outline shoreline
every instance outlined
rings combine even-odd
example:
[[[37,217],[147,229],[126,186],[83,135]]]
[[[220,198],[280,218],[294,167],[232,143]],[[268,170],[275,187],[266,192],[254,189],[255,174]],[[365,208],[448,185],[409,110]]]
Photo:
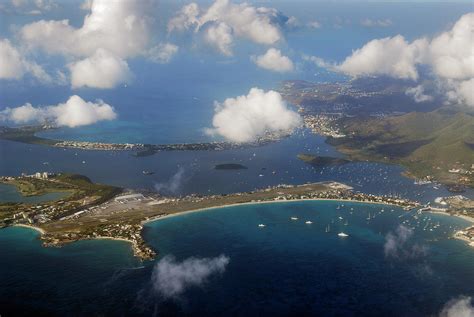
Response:
[[[23,224],[16,224],[11,227],[19,227],[28,228],[34,230],[38,232],[42,235],[46,234],[46,232],[45,230],[40,228],[36,226]]]
[[[455,214],[451,214],[447,212],[434,210],[429,210],[424,212],[427,212],[435,214],[439,214],[456,217],[460,218],[470,223],[474,224],[474,218],[466,215]]]
[[[393,204],[385,202],[379,202],[361,201],[345,199],[337,199],[315,198],[310,199],[299,199],[283,200],[279,200],[261,201],[229,204],[225,205],[202,208],[188,210],[180,212],[169,214],[162,216],[156,216],[141,222],[141,226],[142,225],[156,221],[162,220],[168,218],[194,213],[203,211],[216,209],[232,207],[248,205],[268,204],[275,203],[288,203],[310,201],[334,201],[354,203],[363,204],[369,204],[382,205],[395,206],[399,208],[404,208],[396,204]]]
[[[284,204],[290,203],[319,201],[348,203],[393,206],[404,209],[403,207],[397,204],[386,202],[362,201],[348,199],[324,198],[306,198],[302,199],[276,200],[237,203],[194,209],[168,214],[155,216],[140,222],[142,232],[144,225],[150,223],[168,218],[186,215],[188,214],[211,210],[228,208],[242,206],[279,203]],[[112,240],[130,243],[134,256],[142,257],[139,254],[142,249],[136,242],[126,238],[107,236],[95,236],[97,237],[81,238],[71,242],[76,242],[82,240]],[[427,213],[440,214],[447,216],[457,217],[471,224],[474,224],[474,218],[465,215],[451,214],[447,212],[435,210],[426,210]],[[37,231],[42,236],[47,234],[46,230],[33,225],[21,224],[15,224],[14,226],[26,228]],[[470,247],[469,241],[459,236],[458,231],[453,234],[453,238],[466,242]],[[145,246],[148,248],[147,243],[143,240]]]

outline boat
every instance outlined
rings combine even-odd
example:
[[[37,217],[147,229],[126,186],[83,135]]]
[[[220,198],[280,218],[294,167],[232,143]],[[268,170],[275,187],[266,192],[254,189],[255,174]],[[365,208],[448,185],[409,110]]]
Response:
[[[305,224],[312,224],[312,221],[306,221]]]
[[[341,237],[348,237],[348,234],[344,233],[345,232],[342,232],[338,233],[338,236]]]
[[[153,175],[154,173],[155,172],[143,170],[142,173],[145,175]]]
[[[291,217],[290,219],[294,221],[299,219],[296,217]]]
[[[329,223],[325,229],[325,231],[326,233],[330,232],[330,226]]]
[[[339,220],[343,220],[343,219],[340,215],[339,218],[338,216]]]
[[[265,227],[267,225],[263,224],[259,224],[258,227]]]

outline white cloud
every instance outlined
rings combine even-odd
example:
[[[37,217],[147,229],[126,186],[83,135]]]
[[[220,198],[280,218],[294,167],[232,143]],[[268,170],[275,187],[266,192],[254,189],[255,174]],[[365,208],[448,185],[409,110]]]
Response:
[[[322,26],[320,22],[316,20],[312,21],[311,21],[307,23],[307,25],[308,27],[314,29],[318,29],[322,27],[320,26]]]
[[[257,56],[254,60],[255,64],[260,67],[269,70],[277,72],[289,72],[294,70],[294,66],[292,61],[286,56],[281,55],[281,51],[275,48],[271,48],[263,55]]]
[[[247,3],[234,4],[229,0],[217,0],[206,10],[202,11],[196,3],[192,3],[182,8],[177,14],[168,24],[168,31],[178,30],[181,31],[194,28],[195,33],[205,29],[207,41],[219,49],[225,55],[232,55],[230,50],[234,37],[244,38],[259,44],[271,45],[283,39],[283,37],[280,27],[290,21],[290,25],[293,21],[285,17],[276,9],[263,7],[254,7]],[[219,40],[225,41],[220,44]]]
[[[285,26],[289,27],[290,29],[294,29],[300,27],[301,24],[299,20],[294,16],[290,16],[286,22],[285,21]]]
[[[442,317],[474,317],[474,307],[472,303],[472,298],[465,296],[461,296],[451,300],[446,303],[443,308],[439,316]]]
[[[417,85],[419,86],[408,88],[406,91],[406,95],[411,96],[412,96],[416,103],[431,101],[434,99],[433,97],[424,93],[424,87],[421,85]]]
[[[418,73],[415,65],[420,62],[421,55],[427,44],[423,39],[408,43],[401,34],[390,38],[377,39],[369,42],[361,48],[356,50],[339,65],[335,67],[338,70],[355,77],[371,75],[387,75],[403,79],[410,79],[414,80],[418,79]]]
[[[399,225],[395,231],[396,232],[389,232],[385,238],[384,251],[386,258],[401,259],[411,259],[426,255],[427,251],[426,247],[416,244],[411,243],[410,239],[411,239],[414,233],[412,229],[407,227],[403,225]]]
[[[224,273],[230,259],[224,255],[213,258],[189,258],[178,264],[172,256],[167,256],[160,260],[154,267],[152,275],[152,283],[154,290],[166,298],[170,298],[177,297],[182,294],[185,290],[191,287],[200,286],[207,282],[210,276]]]
[[[458,79],[458,80],[474,78],[474,43],[473,39],[474,29],[474,13],[469,13],[461,17],[455,24],[452,29],[439,35],[432,40],[429,47],[429,63],[432,65],[435,72],[439,77],[449,79]]]
[[[50,11],[58,6],[55,0],[11,0],[11,4],[19,11],[17,12],[33,15],[37,15],[41,14],[46,11]]]
[[[169,63],[173,56],[178,52],[179,48],[179,47],[173,44],[169,43],[159,43],[159,44],[153,47],[147,51],[146,56],[152,61],[156,63],[164,64],[165,63]]]
[[[374,20],[367,18],[365,19],[364,19],[359,23],[363,26],[368,27],[387,27],[392,25],[392,21],[389,19],[384,19]]]
[[[238,142],[247,142],[252,141],[268,132],[278,132],[287,131],[298,127],[301,123],[301,118],[296,112],[289,109],[279,93],[275,91],[270,91],[266,92],[257,88],[252,88],[248,95],[244,95],[234,98],[228,98],[222,103],[215,103],[215,114],[213,118],[213,127],[206,131],[210,134],[215,134],[220,135],[231,141]]]
[[[73,95],[64,103],[52,106],[40,107],[35,108],[29,103],[19,107],[13,108],[7,108],[0,112],[0,120],[13,122],[17,124],[32,123],[42,123],[46,121],[52,122],[58,126],[76,127],[81,126],[88,125],[105,120],[114,120],[117,116],[113,108],[109,105],[100,100],[95,103],[85,101],[77,95]]]
[[[52,20],[42,20],[23,26],[20,32],[22,39],[31,47],[38,47],[43,49],[47,52],[82,57],[93,55],[99,47],[105,49],[123,58],[140,54],[147,44],[149,36],[149,19],[147,15],[151,4],[151,0],[136,1],[132,0],[111,1],[107,0],[94,0],[91,4],[91,12],[84,19],[83,25],[79,28],[72,27],[67,20],[56,21]]]
[[[193,25],[198,24],[198,17],[200,10],[198,4],[194,3],[191,3],[181,8],[181,10],[169,21],[167,28],[169,33],[175,30],[183,31],[192,27]]]
[[[131,76],[131,74],[127,62],[114,55],[108,51],[103,49],[98,49],[92,56],[69,65],[69,67],[71,74],[71,84],[72,88],[86,87],[106,89],[107,88],[113,88],[119,84],[128,82]]]
[[[432,71],[433,76],[440,84],[441,89],[445,91],[448,102],[474,107],[474,98],[472,94],[472,89],[474,74],[474,42],[471,37],[474,32],[474,13],[469,13],[462,16],[451,29],[438,35],[432,39],[421,38],[409,43],[400,35],[389,38],[377,39],[370,41],[361,48],[356,50],[340,64],[325,63],[328,68],[348,74],[355,77],[362,76],[385,75],[405,79],[418,80],[419,75],[417,67],[421,65],[428,66]]]
[[[0,78],[5,79],[18,79],[22,77],[25,71],[24,61],[20,54],[11,44],[9,40],[5,39],[6,40],[0,40]]]
[[[42,82],[47,83],[53,82],[51,76],[47,74],[41,66],[35,63],[28,60],[11,44],[9,40],[5,39],[4,40],[0,39],[0,79],[19,79],[23,77],[27,72]]]
[[[91,10],[85,17],[82,26],[77,28],[69,24],[69,20],[41,20],[24,26],[19,30],[20,37],[29,49],[39,48],[50,54],[61,54],[74,61],[68,65],[71,72],[71,87],[77,87],[85,86],[97,88],[112,88],[121,83],[126,82],[130,77],[130,71],[125,59],[131,57],[142,55],[146,52],[149,43],[151,18],[148,16],[151,11],[153,0],[142,0],[138,1],[130,0],[111,1],[107,0],[90,0],[82,3],[81,8]],[[45,3],[45,0],[34,0]]]
[[[208,27],[205,33],[205,37],[206,41],[212,45],[217,49],[223,54],[229,56],[233,55],[232,50],[233,39],[232,28],[225,23],[221,21],[220,23],[212,25]]]
[[[181,167],[178,170],[168,181],[159,183],[155,183],[154,187],[157,192],[163,195],[175,195],[180,193],[182,186],[185,180],[185,169]]]
[[[304,61],[312,62],[313,63],[317,66],[322,68],[333,69],[335,65],[327,62],[323,59],[319,57],[315,56],[303,55],[302,57]]]

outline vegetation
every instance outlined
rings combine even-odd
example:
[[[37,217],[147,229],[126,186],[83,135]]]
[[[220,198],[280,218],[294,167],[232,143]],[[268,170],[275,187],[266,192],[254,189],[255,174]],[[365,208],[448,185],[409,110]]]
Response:
[[[57,219],[72,214],[78,210],[99,204],[109,200],[121,192],[122,189],[112,186],[93,183],[89,178],[81,175],[71,174],[60,174],[46,179],[30,177],[19,177],[11,179],[3,179],[2,182],[16,186],[21,194],[25,196],[34,196],[52,192],[69,192],[68,196],[56,201],[45,202],[36,207],[27,203],[0,203],[0,219],[5,225],[16,215],[20,215],[32,219]]]
[[[332,157],[320,156],[309,154],[298,154],[297,157],[304,162],[317,167],[334,166],[338,165],[342,165],[350,162],[351,161],[341,158],[336,158]]]
[[[0,139],[3,139],[18,142],[31,144],[35,144],[50,145],[50,146],[54,145],[59,141],[39,137],[35,136],[35,133],[42,131],[48,128],[38,126],[34,126],[30,127],[25,127],[18,128],[6,127],[0,127]]]
[[[433,177],[441,182],[449,184],[458,183],[474,186],[474,176],[471,168],[474,163],[474,150],[472,146],[472,139],[474,135],[474,115],[462,112],[454,112],[444,109],[440,109],[435,111],[426,113],[414,112],[399,116],[392,116],[383,118],[359,117],[344,118],[337,122],[347,137],[335,139],[330,137],[328,141],[352,159],[367,160],[377,160],[402,164],[408,168],[408,174],[418,178]]]

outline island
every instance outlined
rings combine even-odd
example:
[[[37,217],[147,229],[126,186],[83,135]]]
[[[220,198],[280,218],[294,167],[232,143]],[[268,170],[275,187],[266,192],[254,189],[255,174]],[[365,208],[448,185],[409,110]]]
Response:
[[[143,157],[153,155],[161,151],[218,151],[234,149],[242,149],[262,146],[277,141],[290,135],[292,131],[274,132],[268,132],[252,141],[240,143],[223,141],[219,142],[186,143],[168,144],[152,144],[130,143],[109,143],[81,141],[55,140],[36,136],[37,133],[53,129],[57,129],[57,127],[49,125],[41,125],[37,126],[32,126],[12,127],[0,126],[0,139],[29,144],[35,144],[63,148],[69,148],[85,150],[119,151],[124,150],[134,151],[133,155],[136,157]]]
[[[310,154],[298,154],[297,157],[301,160],[315,167],[337,166],[346,164],[350,162],[349,160],[341,158],[330,157],[326,156],[322,156]]]

